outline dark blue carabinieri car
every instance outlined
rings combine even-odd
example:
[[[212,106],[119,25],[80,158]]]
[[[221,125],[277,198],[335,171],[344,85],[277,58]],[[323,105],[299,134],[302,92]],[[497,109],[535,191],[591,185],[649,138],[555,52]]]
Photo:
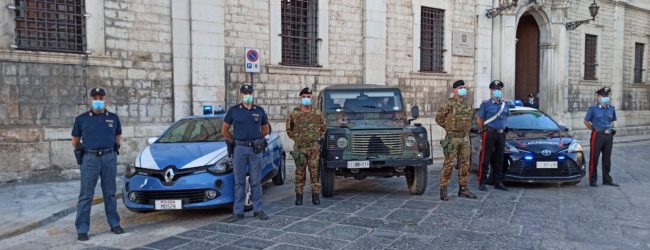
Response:
[[[584,154],[580,142],[569,134],[567,128],[560,125],[549,116],[537,109],[510,105],[511,114],[508,118],[506,125],[507,129],[504,165],[504,176],[506,181],[515,182],[528,182],[535,183],[540,182],[578,184],[585,174],[585,163]],[[482,138],[474,126],[471,134],[472,152],[471,169],[478,169],[482,142]]]
[[[212,115],[194,116],[181,119],[173,124],[159,137],[149,139],[149,144],[137,157],[134,164],[127,167],[123,192],[123,200],[126,207],[131,210],[140,212],[145,211],[188,209],[203,209],[231,205],[234,198],[234,179],[232,169],[232,160],[229,156],[226,143],[221,134],[224,114]],[[265,182],[272,179],[274,184],[279,185],[283,184],[286,176],[285,155],[280,138],[277,133],[273,132],[267,137],[269,144],[263,156],[262,181]],[[251,207],[249,185],[247,185],[246,206]]]

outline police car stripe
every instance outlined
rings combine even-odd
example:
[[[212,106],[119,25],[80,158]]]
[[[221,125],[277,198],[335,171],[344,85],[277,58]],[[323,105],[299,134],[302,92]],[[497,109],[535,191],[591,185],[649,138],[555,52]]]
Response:
[[[148,169],[159,170],[159,168],[153,157],[151,153],[150,147],[146,147],[142,152],[139,157],[139,166],[136,165],[136,167],[144,168]]]
[[[209,164],[213,164],[227,155],[227,147],[223,147],[218,149],[217,150],[202,156],[186,164],[179,169],[182,169],[196,167],[204,166]]]

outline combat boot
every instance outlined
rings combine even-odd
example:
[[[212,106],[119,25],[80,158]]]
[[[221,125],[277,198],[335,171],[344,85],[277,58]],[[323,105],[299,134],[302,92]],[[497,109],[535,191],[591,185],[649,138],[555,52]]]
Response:
[[[477,196],[470,192],[468,187],[466,186],[460,186],[458,193],[459,198],[460,197],[463,197],[473,199],[477,199]]]
[[[296,197],[295,204],[297,206],[299,206],[303,204],[303,194],[301,193],[296,193]]]
[[[312,193],[312,203],[315,205],[320,205],[320,194],[318,193]]]
[[[447,191],[447,187],[443,186],[441,186],[440,189],[440,200],[447,201],[449,200],[447,196],[448,195]]]
[[[488,191],[488,190],[484,181],[481,181],[479,184],[479,190],[484,191]]]

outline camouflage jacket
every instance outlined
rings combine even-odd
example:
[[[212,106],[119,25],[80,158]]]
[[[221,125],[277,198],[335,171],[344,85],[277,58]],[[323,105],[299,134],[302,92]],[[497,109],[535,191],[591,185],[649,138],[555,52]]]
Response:
[[[318,141],[323,135],[326,129],[326,124],[325,119],[321,112],[315,109],[310,112],[305,112],[301,111],[300,107],[296,107],[286,120],[286,125],[287,135],[298,145],[306,145]]]
[[[437,114],[435,119],[438,124],[442,127],[448,132],[460,132],[465,133],[469,131],[471,127],[471,120],[474,112],[473,109],[466,99],[461,102],[458,101],[452,97],[440,107]]]

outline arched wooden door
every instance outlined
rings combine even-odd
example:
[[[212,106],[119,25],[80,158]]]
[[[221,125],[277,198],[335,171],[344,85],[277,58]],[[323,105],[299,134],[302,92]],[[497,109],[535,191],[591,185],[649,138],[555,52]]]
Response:
[[[533,16],[528,14],[521,17],[517,29],[516,57],[515,88],[515,98],[526,102],[528,94],[532,93],[539,94],[539,54],[540,48],[539,44],[540,36],[540,30],[538,25]]]

